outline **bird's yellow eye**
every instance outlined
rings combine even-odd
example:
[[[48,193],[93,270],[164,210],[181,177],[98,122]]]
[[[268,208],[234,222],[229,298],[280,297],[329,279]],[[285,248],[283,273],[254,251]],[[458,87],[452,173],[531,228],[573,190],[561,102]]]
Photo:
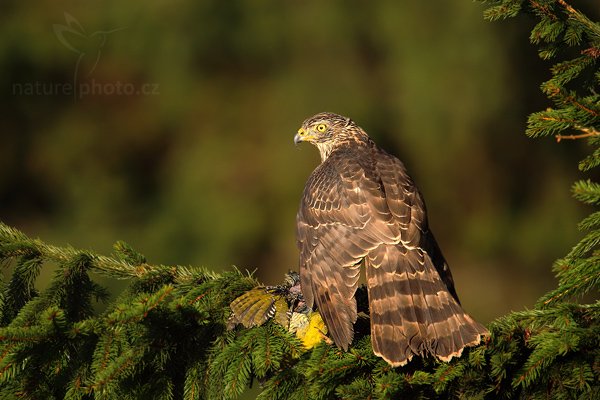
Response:
[[[324,124],[320,124],[315,128],[320,132],[325,132],[327,128],[328,127]]]

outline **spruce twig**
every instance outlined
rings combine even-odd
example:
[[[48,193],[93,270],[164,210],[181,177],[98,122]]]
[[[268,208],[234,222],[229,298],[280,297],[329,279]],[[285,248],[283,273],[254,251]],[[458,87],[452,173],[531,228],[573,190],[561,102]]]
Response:
[[[555,136],[557,143],[564,139],[575,140],[580,139],[587,138],[600,135],[600,131],[595,130],[597,129],[586,127],[579,127],[577,128],[581,131],[585,133],[581,134],[575,135],[560,135],[560,134]]]

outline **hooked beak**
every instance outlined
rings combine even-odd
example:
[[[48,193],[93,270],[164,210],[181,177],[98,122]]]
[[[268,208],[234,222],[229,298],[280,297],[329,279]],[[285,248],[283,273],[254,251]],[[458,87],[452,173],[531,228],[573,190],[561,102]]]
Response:
[[[307,132],[302,128],[300,128],[297,133],[294,137],[294,144],[297,145],[301,142],[306,141],[307,139]]]

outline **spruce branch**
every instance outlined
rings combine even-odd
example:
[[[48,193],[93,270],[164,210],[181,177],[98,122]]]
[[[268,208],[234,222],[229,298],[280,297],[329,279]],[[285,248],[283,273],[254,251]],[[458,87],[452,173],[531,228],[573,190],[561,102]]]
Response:
[[[557,0],[558,3],[565,9],[568,14],[569,18],[574,20],[586,27],[592,38],[596,39],[600,39],[600,24],[593,22],[582,13],[574,8],[564,0]]]
[[[37,254],[47,260],[60,264],[68,262],[74,258],[79,256],[80,252],[70,246],[66,247],[61,247],[48,245],[37,239],[30,239],[20,232],[0,222],[0,243],[5,257],[24,256],[29,256]],[[168,273],[175,276],[183,277],[187,271],[178,271],[179,268],[174,266],[155,266],[143,263],[141,264],[132,264],[126,261],[115,258],[99,255],[88,252],[92,265],[92,269],[99,273],[113,278],[126,279],[133,277],[140,278],[153,273]]]
[[[600,135],[600,131],[597,130],[593,128],[580,127],[576,127],[576,128],[584,133],[576,135],[560,135],[560,134],[555,136],[556,138],[557,143],[564,139],[573,140],[587,138]]]

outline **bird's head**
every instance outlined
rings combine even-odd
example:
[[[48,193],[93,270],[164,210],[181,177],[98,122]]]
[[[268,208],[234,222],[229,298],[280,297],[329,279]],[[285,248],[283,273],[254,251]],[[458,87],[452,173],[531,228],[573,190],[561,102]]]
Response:
[[[356,125],[351,119],[337,114],[327,112],[323,112],[315,115],[305,120],[300,128],[294,138],[294,143],[307,142],[311,143],[319,149],[323,162],[332,150],[337,144],[362,135],[366,136],[363,130]]]

